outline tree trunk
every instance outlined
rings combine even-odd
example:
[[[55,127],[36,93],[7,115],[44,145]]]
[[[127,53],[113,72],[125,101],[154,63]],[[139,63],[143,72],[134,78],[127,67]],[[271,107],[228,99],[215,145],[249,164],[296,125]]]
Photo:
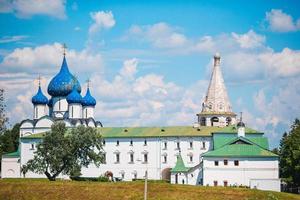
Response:
[[[53,175],[53,176],[47,171],[44,172],[47,177],[50,181],[55,181],[56,180],[56,176]]]

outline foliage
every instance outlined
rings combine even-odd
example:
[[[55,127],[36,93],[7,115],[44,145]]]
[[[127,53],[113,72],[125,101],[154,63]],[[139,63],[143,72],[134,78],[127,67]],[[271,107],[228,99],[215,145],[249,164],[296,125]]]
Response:
[[[5,113],[6,104],[5,103],[4,93],[4,89],[0,88],[0,136],[6,129],[6,123],[8,122],[8,118]]]
[[[12,152],[17,151],[19,143],[19,135],[20,123],[19,125],[18,123],[14,125],[12,129],[6,129],[0,136],[0,158],[1,158],[3,154]],[[1,165],[0,168],[1,170]]]
[[[280,158],[280,172],[281,178],[282,178],[286,181],[288,185],[293,186],[300,186],[300,123],[299,119],[295,119],[295,120],[293,124],[289,133],[284,133],[280,142],[279,154]]]
[[[109,181],[108,177],[103,176],[95,177],[84,177],[72,176],[70,177],[72,180],[79,181],[86,181],[101,182],[107,182]]]
[[[45,137],[43,139],[37,146],[37,150],[34,154],[34,158],[28,161],[26,165],[30,171],[41,174],[45,174],[49,180],[55,181],[59,174],[70,175],[76,175],[80,174],[81,167],[88,167],[88,165],[92,163],[98,166],[102,163],[103,159],[102,143],[102,139],[100,135],[95,128],[81,126],[68,130],[63,122],[56,122],[51,126],[51,131],[46,133]]]

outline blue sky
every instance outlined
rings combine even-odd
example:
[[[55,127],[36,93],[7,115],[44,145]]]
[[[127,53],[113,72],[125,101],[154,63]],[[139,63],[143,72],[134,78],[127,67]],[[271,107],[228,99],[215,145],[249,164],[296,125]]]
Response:
[[[9,117],[11,124],[32,116],[31,96],[36,92],[37,83],[36,78],[40,73],[45,93],[49,80],[58,72],[62,57],[61,43],[66,43],[68,47],[67,57],[70,69],[80,80],[84,89],[86,79],[92,79],[92,91],[97,100],[97,118],[107,126],[191,125],[196,119],[195,114],[201,110],[201,104],[207,88],[212,65],[212,57],[216,51],[221,53],[223,75],[234,111],[238,113],[242,110],[247,125],[265,132],[270,139],[272,147],[276,146],[282,133],[288,130],[291,123],[300,114],[300,50],[300,3],[296,1],[165,1],[80,1],[48,0],[37,2],[33,0],[17,1],[0,0],[0,24],[1,28],[0,33],[0,83],[6,90]]]

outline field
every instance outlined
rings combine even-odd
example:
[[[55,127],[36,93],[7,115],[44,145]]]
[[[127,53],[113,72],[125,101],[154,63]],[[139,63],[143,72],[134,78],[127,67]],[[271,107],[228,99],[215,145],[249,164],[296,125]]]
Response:
[[[0,181],[0,199],[3,200],[13,199],[11,200],[44,199],[55,200],[59,199],[82,200],[91,199],[114,200],[142,200],[143,196],[144,182],[125,182],[111,183],[89,182],[61,181],[49,182],[48,180],[16,179],[5,179]],[[151,182],[148,186],[148,200],[192,200],[196,199],[203,200],[217,200],[221,199],[240,200],[260,200],[264,199],[271,200],[277,199],[300,200],[300,195],[296,195],[284,193],[262,191],[239,188],[208,187],[204,187],[181,185],[173,185],[165,183]]]

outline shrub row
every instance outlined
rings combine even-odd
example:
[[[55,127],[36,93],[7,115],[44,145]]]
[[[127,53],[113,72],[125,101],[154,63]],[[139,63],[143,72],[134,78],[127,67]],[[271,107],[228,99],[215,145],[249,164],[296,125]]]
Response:
[[[109,180],[108,178],[104,176],[94,177],[84,177],[74,176],[69,177],[72,179],[70,180],[79,181],[86,181],[101,182],[108,182]]]

